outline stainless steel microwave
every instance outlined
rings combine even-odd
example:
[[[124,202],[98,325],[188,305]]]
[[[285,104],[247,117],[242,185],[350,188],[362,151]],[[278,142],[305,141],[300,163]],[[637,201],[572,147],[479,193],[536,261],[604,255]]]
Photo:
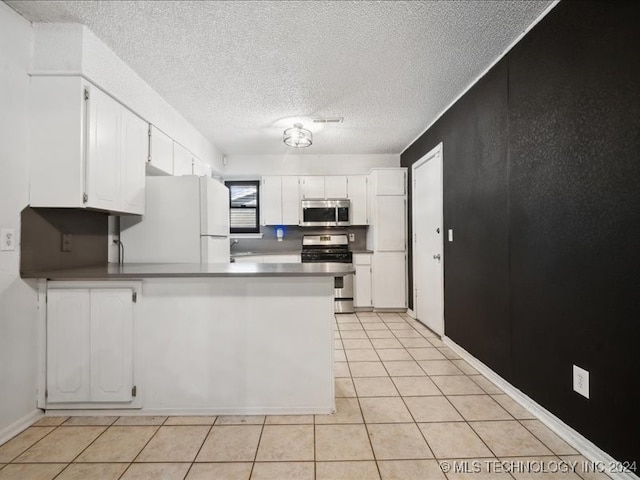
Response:
[[[306,199],[301,202],[302,212],[300,226],[311,227],[350,226],[350,199]]]

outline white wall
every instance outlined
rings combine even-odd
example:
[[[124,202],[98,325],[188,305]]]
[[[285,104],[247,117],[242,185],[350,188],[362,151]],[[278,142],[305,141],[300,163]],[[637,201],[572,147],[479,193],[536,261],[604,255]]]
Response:
[[[300,154],[289,154],[284,156],[278,155],[241,155],[229,156],[222,174],[225,179],[258,178],[262,175],[322,175],[367,174],[371,168],[386,167],[400,167],[400,154],[372,155],[322,155]]]
[[[81,74],[99,86],[146,120],[154,125],[190,150],[197,156],[211,165],[216,173],[222,173],[222,152],[206,138],[156,92],[108,47],[85,26],[78,24],[56,24],[34,23],[35,37],[34,55],[31,70],[35,74]]]
[[[4,3],[0,1],[0,228],[14,228],[19,242],[20,224],[20,212],[28,204],[28,96],[29,78],[27,74],[31,54],[33,33],[30,23],[17,14]],[[19,247],[14,251],[0,251],[0,444],[3,433],[36,411],[36,397],[38,350],[36,325],[37,320],[36,290],[19,278]]]

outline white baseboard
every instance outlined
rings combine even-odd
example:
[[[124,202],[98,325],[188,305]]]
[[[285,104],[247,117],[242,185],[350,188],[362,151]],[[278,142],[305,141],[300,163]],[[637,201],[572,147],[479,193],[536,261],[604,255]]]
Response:
[[[0,431],[0,446],[6,442],[20,433],[44,416],[43,411],[36,409],[27,415],[21,418]]]
[[[46,415],[57,416],[93,416],[97,415],[106,416],[213,416],[236,415],[329,415],[336,412],[335,403],[331,406],[305,407],[296,408],[280,407],[268,407],[264,408],[260,407],[248,408],[149,408],[137,410],[95,409],[72,409],[48,410]]]
[[[618,465],[618,461],[598,447],[592,442],[508,382],[448,337],[443,336],[442,341],[468,363],[506,393],[510,397],[529,411],[555,433],[578,451],[588,460],[605,466]],[[610,472],[608,468],[604,473],[616,480],[640,480],[638,476],[632,473],[618,473]]]

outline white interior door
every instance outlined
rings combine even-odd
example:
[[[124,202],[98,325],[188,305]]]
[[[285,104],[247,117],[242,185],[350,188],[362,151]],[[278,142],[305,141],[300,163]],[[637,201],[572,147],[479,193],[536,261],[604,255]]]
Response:
[[[444,334],[443,252],[443,201],[442,178],[442,143],[413,165],[413,190],[412,199],[413,213],[412,217],[413,229],[413,255],[414,311],[418,319],[436,333],[440,335]]]

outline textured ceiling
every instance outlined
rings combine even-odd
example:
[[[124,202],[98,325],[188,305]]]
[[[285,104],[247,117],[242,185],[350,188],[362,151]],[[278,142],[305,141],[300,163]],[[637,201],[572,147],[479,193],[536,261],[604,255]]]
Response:
[[[551,1],[411,1],[403,2],[329,1],[182,1],[6,1],[13,8],[33,22],[78,22],[86,25],[162,96],[226,154],[278,154],[292,151],[282,143],[282,130],[299,120],[314,132],[314,145],[295,153],[323,154],[344,153],[371,154],[401,152],[544,11]],[[313,126],[306,117],[329,117],[344,116],[344,124]]]

